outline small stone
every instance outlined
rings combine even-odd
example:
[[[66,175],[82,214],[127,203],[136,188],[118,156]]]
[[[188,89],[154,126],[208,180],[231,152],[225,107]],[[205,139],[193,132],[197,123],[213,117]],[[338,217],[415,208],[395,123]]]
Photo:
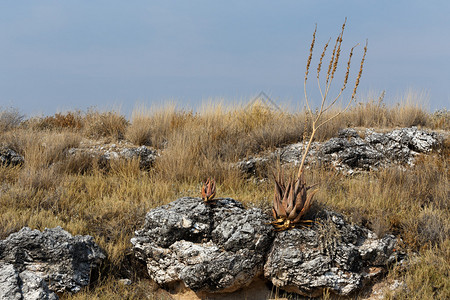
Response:
[[[127,286],[132,284],[132,281],[129,279],[120,279],[118,282],[123,285],[126,285]]]
[[[8,166],[12,166],[21,165],[24,163],[24,157],[19,154],[13,150],[5,147],[0,147],[0,165]]]

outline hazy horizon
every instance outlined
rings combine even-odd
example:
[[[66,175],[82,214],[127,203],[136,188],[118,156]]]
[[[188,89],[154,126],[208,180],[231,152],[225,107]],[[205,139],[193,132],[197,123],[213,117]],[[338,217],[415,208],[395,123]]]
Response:
[[[45,114],[95,107],[101,110],[119,109],[127,115],[140,104],[149,107],[171,101],[184,108],[195,109],[205,102],[222,100],[226,103],[247,102],[263,91],[282,107],[303,107],[303,78],[314,26],[318,27],[315,59],[319,56],[320,49],[328,39],[336,37],[345,18],[347,23],[344,39],[340,75],[344,70],[349,49],[357,43],[362,44],[356,49],[351,78],[346,97],[350,94],[366,38],[370,42],[357,101],[364,101],[369,93],[375,96],[386,90],[386,103],[395,103],[409,93],[427,101],[424,106],[432,111],[449,107],[450,93],[446,85],[450,80],[450,40],[446,38],[450,25],[447,14],[450,4],[445,1],[348,1],[337,3],[322,1],[229,1],[225,2],[197,1],[135,1],[131,2],[109,1],[51,1],[46,2],[24,1],[2,1],[0,7],[0,108],[13,107],[28,115]],[[312,65],[313,74],[308,89],[313,99],[318,99],[314,73],[316,66]],[[335,87],[340,84],[338,76]]]

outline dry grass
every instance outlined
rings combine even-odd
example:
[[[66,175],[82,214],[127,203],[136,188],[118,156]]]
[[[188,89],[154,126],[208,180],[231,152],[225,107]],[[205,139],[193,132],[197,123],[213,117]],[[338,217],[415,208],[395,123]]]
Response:
[[[396,278],[401,278],[407,287],[395,293],[391,292],[387,294],[387,299],[450,299],[450,239],[447,237],[442,243],[424,251],[418,255],[411,253],[412,258],[407,270],[401,269],[392,271],[391,277]]]
[[[427,102],[428,97],[425,93],[409,90],[393,105],[387,105],[384,100],[385,94],[384,90],[380,95],[369,93],[366,97],[367,101],[358,103],[346,114],[347,123],[352,126],[359,127],[375,127],[379,128],[392,127],[409,127],[413,126],[428,127],[435,129],[439,128],[448,130],[448,126],[444,121],[448,114],[445,110],[441,115],[432,115],[426,112],[425,106]]]
[[[138,270],[130,262],[130,240],[134,231],[141,226],[146,212],[151,208],[167,203],[183,196],[200,196],[201,182],[211,175],[217,180],[217,197],[228,196],[241,201],[248,206],[255,205],[269,211],[273,195],[273,183],[243,176],[230,166],[240,158],[303,139],[309,129],[304,112],[294,113],[273,111],[259,105],[247,110],[240,108],[225,108],[219,105],[198,112],[178,111],[173,107],[144,111],[134,114],[130,124],[116,112],[106,113],[80,113],[81,128],[72,125],[41,127],[37,126],[36,120],[27,120],[0,133],[0,144],[11,147],[25,157],[25,164],[20,167],[0,167],[0,239],[25,226],[40,229],[59,225],[73,234],[91,234],[109,256],[101,271],[102,276],[99,282],[73,297],[77,299],[159,298],[149,286],[148,279],[137,277],[131,286],[118,285],[118,280]],[[448,262],[450,224],[449,187],[448,183],[450,143],[447,139],[441,152],[421,158],[416,167],[403,170],[393,168],[352,177],[345,177],[329,170],[318,169],[308,170],[305,174],[309,182],[319,182],[321,187],[315,202],[341,211],[356,223],[367,225],[379,234],[392,232],[402,237],[405,249],[418,257],[418,263],[406,271],[392,272],[391,277],[404,279],[410,288],[400,298],[442,298],[448,295],[448,271],[442,262]],[[447,124],[436,122],[436,117],[420,108],[408,107],[403,104],[391,107],[376,100],[357,106],[330,122],[317,133],[317,140],[327,139],[349,125],[358,126],[391,128],[404,124],[414,124],[432,128],[446,129]],[[138,145],[145,144],[159,148],[163,153],[152,170],[145,172],[141,171],[137,161],[115,161],[107,171],[100,170],[95,159],[84,155],[66,156],[68,149],[78,146],[82,139],[97,137],[113,140],[122,136]]]
[[[34,117],[23,122],[23,128],[37,130],[41,131],[45,130],[53,132],[56,131],[75,131],[87,137],[96,139],[101,138],[107,138],[111,140],[119,140],[124,138],[125,132],[129,124],[125,117],[121,115],[119,110],[108,111],[104,112],[93,109],[90,109],[85,112],[79,111],[61,113],[57,113],[53,116],[39,117]]]
[[[20,114],[19,110],[12,108],[2,110],[0,106],[0,132],[10,130],[19,126],[22,122],[24,118],[24,115]]]

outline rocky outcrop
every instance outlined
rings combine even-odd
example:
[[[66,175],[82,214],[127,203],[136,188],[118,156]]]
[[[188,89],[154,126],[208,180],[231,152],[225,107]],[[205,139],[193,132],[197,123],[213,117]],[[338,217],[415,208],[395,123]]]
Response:
[[[193,198],[185,197],[166,205],[152,210],[147,214],[144,227],[135,233],[135,237],[131,240],[136,256],[146,263],[150,277],[160,285],[169,288],[173,288],[181,284],[196,292],[232,292],[248,285],[256,278],[262,275],[265,255],[271,245],[273,234],[268,217],[259,209],[244,209],[241,203],[229,198],[219,199],[211,204],[206,204],[199,198]]]
[[[24,160],[23,156],[22,156],[13,150],[5,147],[0,147],[0,165],[10,166],[14,166],[23,164]]]
[[[318,154],[318,160],[322,163],[329,163],[339,170],[342,170],[350,173],[361,170],[365,171],[376,170],[381,167],[387,167],[395,164],[400,165],[408,165],[412,166],[416,155],[420,153],[428,153],[434,148],[438,146],[441,141],[440,137],[436,133],[423,131],[413,127],[411,128],[404,128],[385,133],[378,133],[368,129],[364,132],[364,138],[361,138],[354,129],[346,129],[339,132],[339,137],[331,139],[323,144]]]
[[[5,239],[0,241],[0,299],[57,299],[56,293],[68,292],[73,293],[77,292],[84,286],[89,284],[91,275],[105,257],[104,253],[94,242],[92,236],[73,236],[60,227],[46,229],[42,232],[25,227],[18,232],[12,234]]]
[[[390,234],[380,239],[372,232],[367,229],[347,223],[342,215],[328,211],[322,211],[316,220],[316,225],[309,227],[301,227],[277,233],[264,268],[264,276],[280,289],[309,297],[316,297],[322,294],[325,289],[340,295],[347,296],[359,290],[374,277],[386,271],[386,267],[400,258],[399,252],[395,250],[397,239]]]
[[[0,262],[0,299],[15,299],[19,300],[24,299],[29,300],[33,299],[52,300],[58,299],[57,295],[53,292],[49,290],[48,286],[43,277],[39,276],[36,272],[26,270],[20,273],[12,264]]]
[[[151,168],[156,159],[159,155],[156,150],[146,146],[142,146],[138,147],[128,145],[118,144],[104,144],[100,145],[83,145],[78,148],[72,148],[68,150],[69,155],[82,154],[87,154],[93,157],[98,158],[100,165],[107,168],[111,160],[118,159],[125,159],[129,160],[134,159],[139,159],[139,164],[141,169],[146,170]]]
[[[390,132],[381,133],[368,129],[360,135],[355,129],[349,128],[342,130],[338,133],[338,137],[333,138],[323,143],[314,142],[311,147],[306,159],[306,165],[315,164],[330,166],[346,174],[351,174],[356,172],[373,170],[394,165],[413,165],[415,157],[420,153],[429,153],[441,143],[443,138],[434,132],[429,132],[421,130],[415,127],[394,130]],[[281,163],[288,164],[299,164],[305,147],[305,143],[297,143],[278,149],[272,153],[261,157],[251,158],[238,162],[237,166],[243,173],[254,174],[260,173],[268,164],[279,159]]]
[[[215,293],[232,292],[249,285],[264,280],[282,290],[306,296],[318,296],[326,289],[340,295],[350,295],[358,291],[373,278],[384,273],[389,265],[402,257],[396,250],[397,239],[391,235],[380,238],[366,228],[347,223],[342,215],[325,210],[316,213],[314,225],[275,233],[269,223],[271,219],[258,208],[244,209],[239,202],[228,198],[220,199],[214,204],[206,204],[199,198],[186,197],[147,212],[144,228],[135,232],[135,237],[131,240],[136,257],[145,262],[149,276],[162,287],[174,290],[184,286],[199,294],[208,293],[209,297]]]

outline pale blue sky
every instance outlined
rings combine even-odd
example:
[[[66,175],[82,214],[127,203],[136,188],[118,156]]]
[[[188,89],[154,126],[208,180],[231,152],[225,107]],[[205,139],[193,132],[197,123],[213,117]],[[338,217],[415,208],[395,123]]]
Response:
[[[266,91],[280,105],[303,103],[303,75],[314,25],[318,25],[318,46],[337,35],[344,18],[348,18],[343,44],[346,51],[355,44],[369,39],[369,48],[358,100],[365,100],[370,92],[379,93],[386,89],[386,101],[395,102],[409,89],[429,94],[428,109],[449,108],[450,98],[450,1],[370,1],[267,1],[263,0],[239,1],[186,0],[172,1],[81,1],[34,1],[0,0],[0,107],[15,107],[27,115],[46,114],[95,106],[100,109],[120,108],[128,115],[137,104],[160,104],[166,101],[174,101],[181,106],[194,109],[209,99],[247,102],[261,91]],[[355,58],[360,59],[361,46]],[[310,90],[316,90],[315,84]]]

